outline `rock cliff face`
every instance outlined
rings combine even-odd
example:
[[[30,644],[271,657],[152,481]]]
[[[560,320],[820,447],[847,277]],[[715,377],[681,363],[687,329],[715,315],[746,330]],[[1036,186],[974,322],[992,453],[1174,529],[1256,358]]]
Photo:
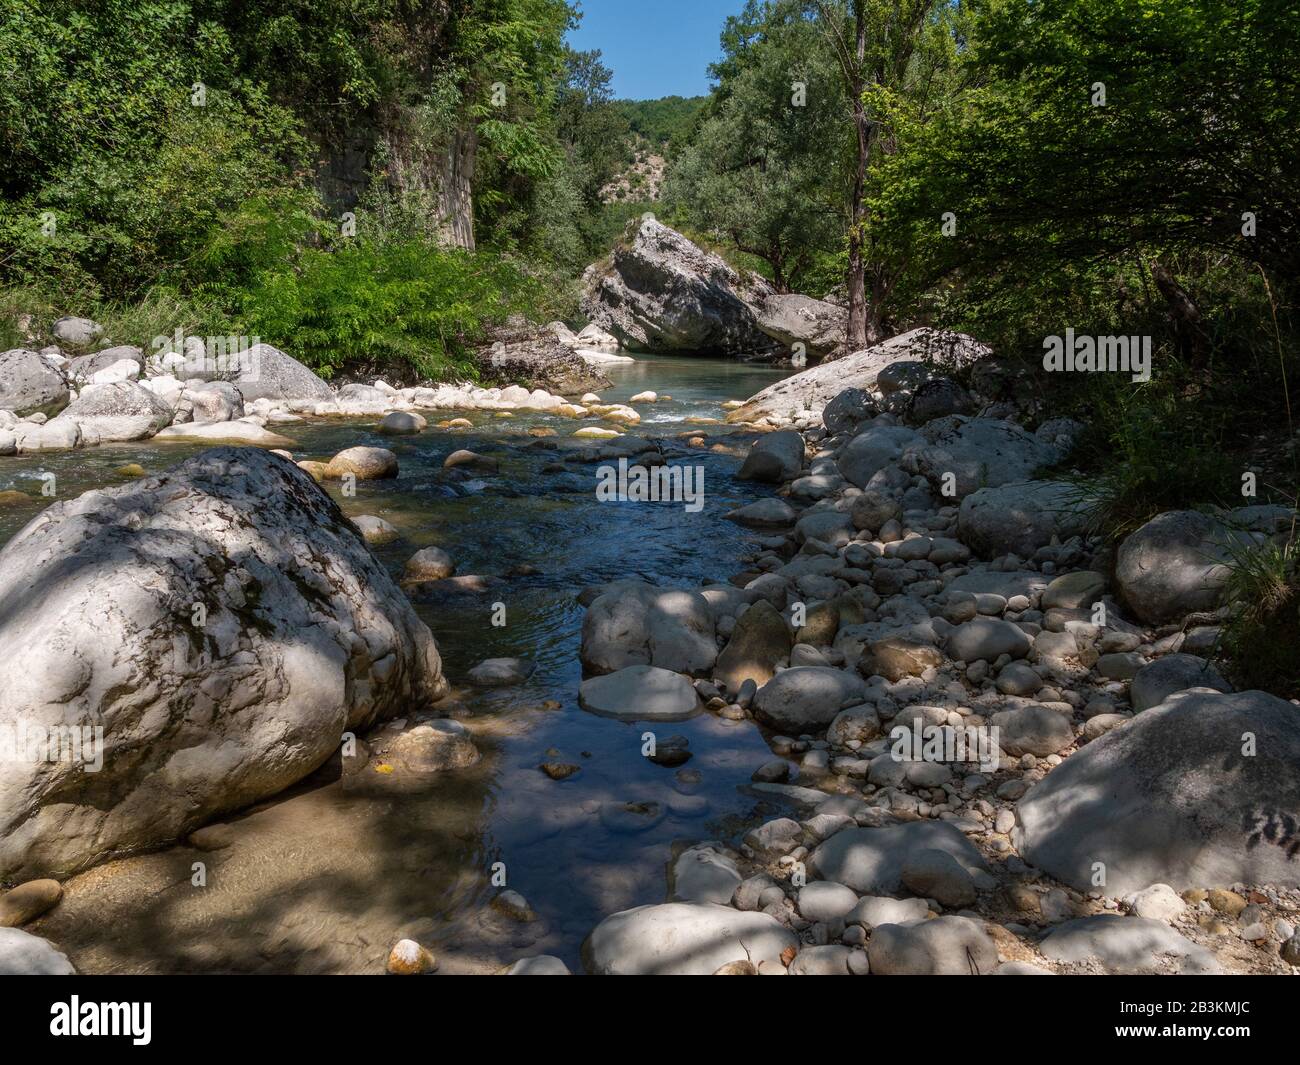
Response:
[[[343,734],[420,708],[443,695],[446,686],[433,637],[351,523],[309,476],[284,459],[258,449],[221,448],[202,453],[160,476],[53,504],[0,551],[0,658],[0,740],[17,748],[0,759],[0,880],[72,873],[103,860],[170,841],[213,817],[277,793],[318,768],[340,745]]]

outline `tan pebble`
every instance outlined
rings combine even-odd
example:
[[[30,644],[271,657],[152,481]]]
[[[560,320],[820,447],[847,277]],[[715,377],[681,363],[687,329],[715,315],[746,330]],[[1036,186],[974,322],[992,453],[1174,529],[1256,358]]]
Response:
[[[37,918],[55,906],[63,896],[62,886],[54,879],[40,879],[22,883],[0,897],[0,927],[17,927]]]

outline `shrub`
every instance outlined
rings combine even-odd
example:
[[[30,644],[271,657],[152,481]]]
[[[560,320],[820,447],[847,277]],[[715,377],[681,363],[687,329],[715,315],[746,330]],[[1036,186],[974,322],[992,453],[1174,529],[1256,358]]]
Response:
[[[1300,696],[1300,545],[1294,524],[1285,539],[1270,540],[1259,546],[1232,546],[1226,595],[1232,614],[1222,636],[1222,649],[1231,678],[1241,687],[1267,690],[1289,698]]]
[[[1147,386],[1137,390],[1107,380],[1094,387],[1090,423],[1083,443],[1084,457],[1091,469],[1066,477],[1076,486],[1078,498],[1088,508],[1091,531],[1115,543],[1163,511],[1195,508],[1211,504],[1228,503],[1240,485],[1238,469],[1220,447],[1221,431],[1204,409],[1181,402],[1176,393]]]
[[[514,313],[534,314],[545,305],[542,282],[497,256],[450,250],[419,240],[381,242],[361,239],[333,250],[309,249],[302,253],[295,268],[265,273],[242,296],[241,314],[242,331],[285,349],[326,377],[344,370],[413,372],[422,378],[437,380],[473,378],[476,374],[472,356],[474,347],[486,341],[489,327]]]

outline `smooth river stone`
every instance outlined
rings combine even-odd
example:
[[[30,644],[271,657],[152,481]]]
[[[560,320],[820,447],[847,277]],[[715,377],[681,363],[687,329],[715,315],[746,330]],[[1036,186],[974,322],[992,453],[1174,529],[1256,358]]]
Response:
[[[584,681],[580,688],[580,705],[591,712],[630,721],[640,720],[663,721],[681,720],[695,715],[699,710],[699,699],[691,682],[682,675],[654,666],[634,665],[616,672]]]

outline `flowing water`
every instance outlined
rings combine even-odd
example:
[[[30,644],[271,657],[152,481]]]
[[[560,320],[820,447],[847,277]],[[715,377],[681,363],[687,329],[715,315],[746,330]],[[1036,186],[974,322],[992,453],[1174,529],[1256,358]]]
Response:
[[[210,852],[182,845],[105,864],[67,882],[64,901],[31,929],[51,939],[88,972],[379,972],[395,939],[413,937],[435,951],[443,972],[492,972],[522,956],[556,953],[578,972],[581,941],[610,912],[666,899],[666,872],[677,842],[731,837],[768,805],[747,788],[753,768],[773,757],[752,721],[730,722],[711,714],[655,728],[658,738],[686,736],[694,757],[681,769],[661,767],[641,755],[644,726],[600,718],[578,707],[581,588],[630,576],[681,588],[724,579],[741,569],[754,539],[722,515],[766,492],[735,478],[735,446],[688,447],[691,430],[722,438],[727,430],[697,420],[721,418],[724,400],[746,398],[781,375],[776,370],[708,359],[646,358],[610,369],[614,385],[601,396],[617,403],[647,388],[674,398],[640,408],[638,435],[663,436],[670,460],[704,467],[704,508],[689,514],[680,503],[599,502],[594,464],[570,462],[553,471],[566,452],[540,445],[525,429],[550,426],[559,445],[578,427],[570,420],[540,415],[469,414],[473,430],[438,430],[399,439],[377,436],[373,420],[298,422],[278,430],[295,441],[295,458],[324,458],[358,443],[389,447],[399,455],[402,475],[394,481],[360,483],[355,498],[336,497],[349,514],[376,514],[399,528],[403,538],[375,550],[396,576],[413,551],[436,544],[454,556],[458,573],[500,578],[484,592],[415,603],[437,639],[454,692],[436,711],[464,721],[484,756],[475,767],[439,774],[434,783],[411,790],[401,780],[341,778],[337,760],[291,791],[229,819],[233,844]],[[116,469],[130,462],[156,473],[201,447],[148,443],[0,460],[0,491],[17,488],[34,499],[0,505],[0,539],[7,539],[40,509],[40,491],[52,473],[59,498],[122,481]],[[525,685],[480,693],[461,684],[470,666],[485,658],[518,656],[537,662],[537,671]],[[526,897],[540,919],[521,924],[490,907],[498,862],[510,887]],[[443,471],[442,459],[459,447],[499,457],[499,474]],[[655,816],[613,817],[607,803],[659,804]],[[537,769],[544,760],[580,764],[577,775],[556,782]],[[505,606],[505,625],[493,625],[494,603]]]

